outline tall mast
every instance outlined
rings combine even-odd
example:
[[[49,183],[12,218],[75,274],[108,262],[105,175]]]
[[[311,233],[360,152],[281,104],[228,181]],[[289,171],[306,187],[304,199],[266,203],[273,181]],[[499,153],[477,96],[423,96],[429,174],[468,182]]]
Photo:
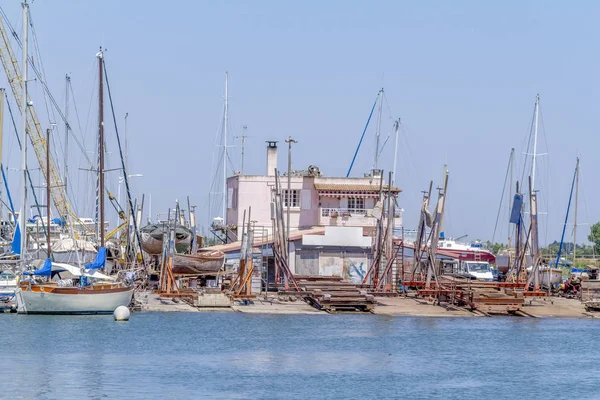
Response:
[[[2,168],[2,162],[3,164],[2,155],[3,133],[4,108],[5,93],[5,89],[4,88],[0,88],[0,168]],[[2,221],[3,213],[3,206],[1,200],[0,202],[0,222]],[[1,198],[2,191],[0,185],[0,196]]]
[[[578,193],[579,171],[579,159],[578,157],[576,162],[575,183],[575,197],[574,220],[574,224],[573,233],[574,237],[573,244],[574,248],[573,249],[573,266],[575,266],[576,256],[577,234],[577,224],[578,202]]]
[[[65,76],[65,89],[66,87],[65,94],[65,139],[64,152],[65,150],[64,159],[64,185],[65,193],[68,193],[67,189],[68,179],[68,154],[69,154],[68,150],[69,128],[70,128],[68,120],[69,112],[69,101],[70,77],[67,73]]]
[[[50,174],[50,136],[51,130],[47,128],[46,147],[46,194],[47,216],[46,228],[47,248],[47,252],[48,258],[51,258],[51,251],[50,228],[51,199],[50,190],[51,185]]]
[[[539,94],[537,96],[536,94],[535,113],[534,138],[532,161],[531,178],[531,191],[533,192],[535,189],[535,177],[536,167],[537,145],[538,136],[539,116],[539,99],[540,101]]]
[[[392,176],[392,180],[388,183],[391,185],[396,183],[396,173],[397,161],[398,143],[399,127],[401,121],[399,117],[394,123],[395,133],[394,155],[393,163]]]
[[[226,221],[227,199],[227,139],[228,117],[228,73],[226,70],[225,93],[224,118],[224,123],[223,146],[223,223],[227,222]]]
[[[512,148],[509,159],[510,180],[509,189],[508,206],[509,210],[508,211],[509,218],[508,241],[508,249],[510,250],[512,242],[511,232],[510,225],[511,225],[510,218],[512,208],[513,196],[514,198],[513,191],[513,186],[514,154],[514,148]]]
[[[21,232],[20,255],[24,270],[26,263],[27,235],[26,223],[27,195],[27,119],[28,97],[27,91],[28,53],[28,12],[29,6],[25,0],[22,4],[23,10],[22,67],[23,71],[21,85],[22,83],[22,129],[21,134],[23,187],[22,186],[23,193],[21,199],[21,208],[19,218],[19,223]]]
[[[99,211],[100,215],[99,232],[100,246],[104,247],[105,243],[104,220],[104,143],[103,120],[103,52],[101,46],[97,55],[98,59],[99,87],[99,166],[98,170],[99,178],[99,191],[98,195],[99,199]]]
[[[379,95],[380,97],[379,101],[378,116],[378,123],[376,129],[376,141],[374,159],[373,169],[378,169],[379,150],[380,144],[380,136],[382,115],[382,111],[383,95],[384,91],[383,86],[380,90]]]

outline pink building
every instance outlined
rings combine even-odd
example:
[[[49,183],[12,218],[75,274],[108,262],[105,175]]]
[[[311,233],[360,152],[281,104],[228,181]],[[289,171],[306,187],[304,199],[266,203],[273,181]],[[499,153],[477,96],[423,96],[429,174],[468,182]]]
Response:
[[[375,227],[377,222],[373,215],[373,210],[379,196],[380,176],[375,174],[360,178],[332,177],[323,177],[315,166],[305,171],[292,173],[290,185],[290,231],[309,229],[317,226],[358,227]],[[263,228],[271,234],[271,205],[275,181],[275,169],[277,165],[277,142],[268,142],[267,151],[267,175],[237,175],[229,177],[227,181],[227,206],[226,225],[242,227],[244,210],[251,208],[251,219],[256,222],[256,226]],[[280,176],[280,182],[283,188],[284,218],[287,222],[288,180],[287,176]],[[400,227],[402,223],[402,212],[396,212],[395,226]],[[392,192],[398,194],[401,190],[392,186]],[[384,190],[388,190],[385,183]]]
[[[290,191],[290,255],[289,266],[293,273],[303,275],[337,275],[357,282],[361,281],[372,259],[372,241],[377,219],[373,216],[380,190],[380,174],[374,173],[361,178],[323,177],[317,167],[311,166],[305,171],[291,173]],[[277,142],[268,142],[266,175],[234,175],[227,179],[227,204],[226,225],[237,227],[237,232],[241,232],[245,211],[251,210],[251,219],[254,223],[255,241],[269,242],[272,231],[271,207],[275,185],[275,170],[277,166]],[[284,221],[287,221],[288,176],[280,176],[280,182],[283,189]],[[403,215],[399,209],[394,218],[395,227],[401,227]],[[268,280],[272,280],[273,266],[271,262],[268,267]],[[396,196],[401,190],[392,186],[391,190]],[[232,242],[231,250],[240,247]],[[390,190],[384,182],[383,190]],[[229,240],[237,241],[234,234]],[[236,255],[232,254],[230,259],[235,259]],[[226,244],[222,250],[230,248]]]

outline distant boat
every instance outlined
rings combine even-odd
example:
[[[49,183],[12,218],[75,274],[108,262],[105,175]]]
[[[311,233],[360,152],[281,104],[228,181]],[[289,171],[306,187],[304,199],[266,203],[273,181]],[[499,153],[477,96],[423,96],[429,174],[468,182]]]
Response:
[[[438,250],[442,252],[444,255],[448,255],[461,261],[483,261],[492,264],[496,263],[496,258],[493,253],[486,249],[484,249],[480,243],[476,243],[466,244],[457,242],[451,239],[441,239],[438,243]]]
[[[17,286],[17,276],[11,271],[7,270],[0,273],[0,297],[13,297],[15,293]]]

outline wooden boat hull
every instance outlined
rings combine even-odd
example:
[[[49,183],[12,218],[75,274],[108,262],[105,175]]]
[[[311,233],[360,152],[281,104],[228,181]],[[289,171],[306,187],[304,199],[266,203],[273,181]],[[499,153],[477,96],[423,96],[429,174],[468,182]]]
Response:
[[[17,312],[21,314],[111,314],[119,306],[129,306],[133,293],[133,287],[115,287],[107,289],[96,289],[62,288],[43,285],[29,288],[29,287],[22,286],[16,290]]]

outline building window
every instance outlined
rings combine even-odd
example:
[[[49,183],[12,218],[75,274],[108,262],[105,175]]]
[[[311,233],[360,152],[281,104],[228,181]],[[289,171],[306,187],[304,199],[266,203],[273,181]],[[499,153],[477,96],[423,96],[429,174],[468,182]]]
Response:
[[[349,198],[348,201],[348,208],[351,210],[364,210],[365,208],[364,202],[364,198]]]
[[[296,207],[300,207],[300,190],[296,189],[291,189],[290,192],[290,196],[288,197],[288,190],[283,188],[282,193],[283,206],[288,207],[288,198],[290,202],[289,206],[292,208]]]

